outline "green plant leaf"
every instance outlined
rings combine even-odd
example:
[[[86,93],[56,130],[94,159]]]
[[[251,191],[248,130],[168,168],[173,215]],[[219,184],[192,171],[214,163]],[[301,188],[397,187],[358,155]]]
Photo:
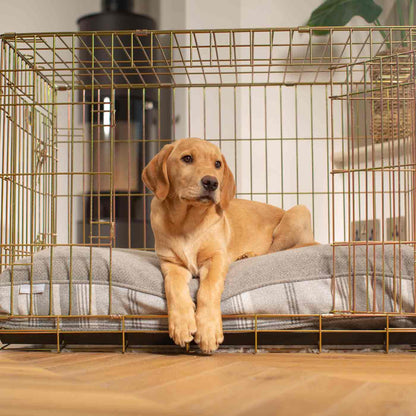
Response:
[[[324,3],[313,11],[307,23],[308,26],[343,26],[349,22],[354,16],[361,16],[369,23],[374,22],[382,12],[382,8],[371,0],[326,0]],[[328,30],[315,30],[313,34],[322,35],[327,34]]]

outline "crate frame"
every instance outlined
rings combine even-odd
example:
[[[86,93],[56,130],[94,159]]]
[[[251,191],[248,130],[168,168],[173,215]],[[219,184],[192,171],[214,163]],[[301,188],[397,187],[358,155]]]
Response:
[[[145,137],[143,128],[142,146],[152,142],[159,147],[177,137],[175,113],[175,94],[186,94],[187,132],[192,133],[191,92],[201,89],[203,97],[203,138],[209,140],[207,115],[210,91],[217,91],[219,109],[218,138],[214,141],[222,147],[234,143],[234,170],[237,171],[238,145],[246,141],[250,147],[250,192],[239,191],[238,196],[256,198],[253,183],[253,151],[257,141],[265,145],[266,163],[266,190],[259,193],[268,203],[275,193],[283,205],[288,202],[284,199],[292,193],[297,202],[310,195],[314,222],[316,198],[314,171],[314,145],[321,140],[326,146],[327,189],[322,192],[329,213],[327,229],[328,241],[333,245],[334,265],[337,247],[347,246],[354,262],[356,246],[365,245],[370,257],[371,248],[392,244],[399,249],[403,245],[416,246],[414,213],[415,129],[412,124],[410,138],[412,153],[404,165],[398,160],[396,170],[409,169],[411,184],[406,190],[412,203],[406,218],[409,238],[396,241],[385,241],[383,216],[381,241],[353,241],[351,222],[356,219],[352,199],[356,194],[348,178],[356,172],[354,136],[362,140],[353,121],[356,110],[352,105],[359,86],[365,86],[360,99],[366,105],[373,100],[375,89],[389,89],[394,81],[382,82],[368,81],[368,68],[399,65],[400,56],[407,55],[411,61],[411,95],[409,99],[414,113],[415,27],[331,27],[327,37],[314,37],[314,29],[308,27],[222,30],[141,31],[5,34],[1,36],[0,107],[3,134],[2,151],[12,158],[3,158],[0,179],[1,208],[10,210],[10,216],[1,216],[0,270],[13,267],[21,256],[32,257],[40,249],[50,248],[52,267],[53,248],[60,246],[74,246],[108,247],[110,260],[115,243],[116,205],[115,177],[116,114],[115,99],[119,91],[127,92],[125,98],[129,104],[135,90],[141,90],[143,121],[149,91],[157,91],[158,133],[152,138]],[[74,179],[78,175],[87,176],[90,198],[98,197],[98,209],[100,213],[100,196],[108,196],[110,217],[103,221],[98,213],[98,234],[85,237],[85,213],[82,243],[73,242]],[[109,171],[94,170],[92,156],[89,168],[77,171],[73,156],[77,145],[90,147],[90,154],[94,153],[92,140],[87,140],[76,126],[76,107],[81,106],[83,130],[88,125],[86,109],[91,104],[90,120],[94,120],[93,111],[98,112],[96,128],[109,128]],[[382,317],[386,319],[385,330],[362,330],[385,333],[385,349],[389,351],[389,334],[393,332],[416,332],[416,328],[390,328],[390,318],[416,317],[416,308],[410,313],[400,309],[388,312],[369,305],[366,310],[355,310],[353,300],[354,290],[351,285],[349,309],[321,315],[304,315],[319,319],[319,328],[311,330],[279,330],[263,332],[312,332],[318,335],[318,350],[322,350],[323,334],[347,330],[323,330],[322,321],[348,317]],[[296,192],[285,191],[282,173],[280,191],[274,192],[268,188],[268,143],[274,140],[279,143],[283,171],[283,145],[292,141],[296,144]],[[286,89],[294,89],[296,136],[268,136],[268,93],[273,87],[280,100],[280,122],[283,126],[283,104]],[[0,320],[52,318],[55,322],[58,352],[60,347],[61,322],[67,318],[101,318],[90,313],[86,315],[69,315],[53,315],[51,290],[49,316],[41,316],[33,314],[33,281],[30,277],[30,314],[23,316],[11,313]],[[314,137],[313,87],[324,89],[326,100],[326,137]],[[312,189],[302,192],[299,185],[299,150],[303,141],[310,142],[312,161]],[[222,132],[222,94],[232,90],[234,109],[234,137],[226,138]],[[174,94],[170,137],[161,137],[161,92],[167,88]],[[310,139],[299,134],[298,106],[304,90],[310,88]],[[264,137],[253,136],[252,103],[260,89],[264,100]],[[58,198],[66,198],[68,203],[68,232],[64,243],[58,242]],[[257,319],[300,318],[304,316],[287,314],[226,315],[223,319],[246,318],[254,321],[254,341],[254,350],[258,349]],[[122,321],[122,351],[126,349],[125,319],[155,319],[154,315],[133,315],[113,317],[111,306],[111,266],[109,280],[109,317]],[[250,120],[248,126],[237,128],[237,105],[243,103],[242,91],[248,91]],[[342,239],[337,239],[335,217],[337,198],[344,198]],[[341,102],[341,111],[348,115],[340,121],[348,126],[336,130],[334,120],[336,102]],[[95,175],[109,177],[109,191],[94,191]],[[66,170],[60,171],[58,154],[62,145],[70,147]],[[18,160],[24,148],[18,138],[38,140],[29,150],[32,156]],[[129,185],[124,197],[150,198],[142,183],[136,191],[131,190]],[[68,110],[67,127],[61,128],[58,113],[61,106]],[[103,91],[110,91],[110,109],[101,109]],[[60,194],[59,176],[67,178],[67,194]],[[374,160],[368,165],[366,153],[364,174],[377,171]],[[341,147],[343,168],[336,168],[336,149]],[[39,218],[19,224],[19,216],[27,217],[35,211]],[[110,55],[106,62],[94,58],[98,49]],[[88,51],[93,59],[85,62],[78,57],[81,50]],[[366,139],[375,154],[374,134],[366,132]],[[114,59],[117,49],[130,58],[121,62]],[[363,218],[367,229],[374,219],[366,212]],[[395,47],[407,44],[409,51],[396,53]],[[144,250],[153,250],[148,244],[144,224]],[[25,199],[18,191],[18,186],[30,191]],[[91,122],[88,130],[91,137],[98,137]],[[26,200],[26,208],[15,208],[21,198]],[[388,64],[378,53],[387,48]],[[89,224],[95,222],[91,202]],[[0,329],[0,334],[17,333],[12,330]],[[372,190],[373,199],[377,192],[384,194],[386,189]],[[335,185],[337,175],[343,177],[341,185]],[[110,117],[106,125],[103,119],[107,112]],[[126,47],[125,39],[131,39],[130,48]],[[131,216],[127,226],[131,234]],[[332,285],[337,284],[335,271]],[[382,164],[381,171],[390,169]],[[387,142],[393,146],[393,138]]]

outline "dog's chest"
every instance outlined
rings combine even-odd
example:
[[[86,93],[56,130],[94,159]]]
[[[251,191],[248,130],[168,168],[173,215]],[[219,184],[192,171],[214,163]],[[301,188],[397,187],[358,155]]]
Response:
[[[191,272],[193,276],[198,276],[199,272],[199,268],[197,260],[197,256],[199,247],[199,243],[198,239],[184,238],[178,246],[178,254],[182,261],[185,265],[187,269]]]

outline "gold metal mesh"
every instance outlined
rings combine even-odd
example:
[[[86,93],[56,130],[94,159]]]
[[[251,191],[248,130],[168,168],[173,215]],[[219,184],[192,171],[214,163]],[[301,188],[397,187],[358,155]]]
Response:
[[[333,245],[334,260],[339,247],[345,246],[349,249],[348,306],[338,309],[335,294],[339,281],[336,268],[333,277],[333,315],[312,315],[319,320],[318,337],[322,347],[322,320],[335,319],[351,314],[386,318],[386,338],[391,330],[388,324],[390,315],[412,316],[416,309],[404,310],[401,300],[401,246],[415,246],[415,86],[414,27],[346,28],[333,27],[327,37],[315,37],[311,28],[290,28],[178,31],[140,31],[4,34],[1,38],[0,99],[0,212],[0,271],[10,267],[13,287],[13,269],[26,257],[33,266],[33,254],[42,249],[49,249],[51,274],[54,249],[60,246],[70,247],[69,275],[72,286],[73,246],[91,247],[90,266],[93,262],[92,247],[107,248],[109,263],[109,308],[107,317],[112,316],[112,250],[116,247],[153,250],[153,239],[149,225],[148,210],[151,197],[140,180],[140,170],[163,145],[181,137],[198,136],[220,145],[234,173],[237,184],[237,197],[267,202],[285,208],[302,202],[311,209],[316,240]],[[392,244],[399,258],[394,278],[394,304],[392,312],[386,309],[384,302],[376,303],[376,282],[385,277],[366,275],[367,304],[364,308],[355,304],[356,288],[355,270],[356,248],[363,245],[366,249],[367,261],[376,262],[376,251]],[[60,320],[78,317],[72,313],[71,289],[68,315],[54,315],[53,290],[49,290],[49,318],[55,321],[59,348]],[[18,319],[16,301],[11,294],[9,314],[0,319]],[[92,279],[90,267],[88,313],[78,318],[98,318],[91,312]],[[33,279],[30,271],[30,317],[41,319],[33,310]],[[246,319],[254,319],[257,349],[257,320],[263,315],[247,315]],[[125,337],[124,316],[122,320],[123,350]]]

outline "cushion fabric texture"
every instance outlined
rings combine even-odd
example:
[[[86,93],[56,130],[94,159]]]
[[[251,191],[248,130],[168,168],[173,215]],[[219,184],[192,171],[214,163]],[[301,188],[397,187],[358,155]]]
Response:
[[[414,312],[414,251],[411,247],[387,245],[383,247],[335,247],[335,263],[333,257],[334,247],[327,245],[319,245],[275,253],[241,260],[232,264],[227,276],[221,304],[223,314],[330,314],[333,310],[345,311],[354,306],[355,310],[383,312]],[[13,315],[28,315],[32,304],[33,315],[112,315],[116,318],[121,315],[166,314],[167,310],[162,274],[156,254],[138,250],[80,247],[58,247],[37,252],[33,257],[32,267],[29,258],[22,259],[11,268],[6,269],[0,276],[0,314],[7,315],[11,313],[11,290],[13,295]],[[90,330],[121,329],[121,319],[99,318],[65,318],[59,323],[62,330]],[[317,328],[319,319],[315,317],[288,317],[270,318],[264,317],[257,320],[258,329],[278,329]],[[0,328],[56,328],[56,319],[20,319],[0,320]],[[125,330],[167,330],[167,320],[158,318],[145,319],[125,318]],[[224,319],[224,330],[254,330],[254,317]],[[357,329],[368,324],[367,319],[339,318],[330,321],[329,325],[342,327],[349,326]],[[189,284],[191,296],[195,300],[200,280],[194,277]],[[386,319],[380,318],[374,325],[384,327]],[[397,325],[411,325],[410,320],[402,319]],[[31,266],[33,270],[32,286],[30,282]]]

